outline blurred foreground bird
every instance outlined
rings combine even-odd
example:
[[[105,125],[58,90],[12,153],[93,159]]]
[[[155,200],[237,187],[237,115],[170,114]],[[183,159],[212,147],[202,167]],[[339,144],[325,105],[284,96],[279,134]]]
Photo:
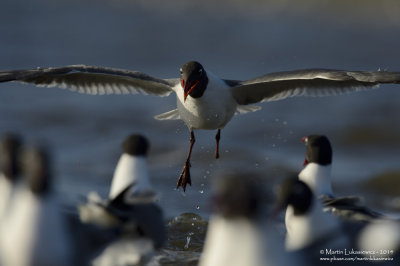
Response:
[[[72,265],[71,242],[66,230],[64,216],[61,211],[61,205],[53,191],[51,184],[52,178],[50,168],[50,157],[46,150],[42,148],[32,148],[24,152],[22,160],[23,166],[23,172],[26,179],[26,184],[22,184],[13,197],[10,203],[10,210],[1,226],[0,247],[1,252],[0,258],[2,266],[35,266]]]
[[[0,224],[7,214],[11,200],[12,196],[16,190],[17,185],[20,177],[20,171],[19,158],[21,147],[21,138],[15,134],[9,134],[2,136],[0,143],[0,209]]]
[[[110,244],[108,244],[99,256],[93,260],[93,264],[98,266],[115,265],[141,265],[147,261],[152,257],[154,250],[162,247],[166,239],[166,230],[163,218],[162,210],[154,203],[155,197],[155,193],[149,181],[146,157],[148,150],[149,144],[146,138],[140,135],[129,135],[123,143],[123,151],[114,173],[108,199],[103,199],[95,192],[90,193],[86,204],[82,204],[78,206],[81,220],[84,223],[94,224],[102,228],[109,229],[116,229],[119,231],[118,238]]]
[[[272,224],[268,223],[263,214],[262,195],[258,186],[250,181],[247,176],[232,175],[228,175],[220,178],[214,187],[215,193],[214,201],[215,201],[216,212],[210,218],[205,241],[203,252],[201,256],[199,266],[206,266],[221,265],[240,266],[245,265],[254,266],[277,265],[293,265],[294,259],[289,255],[285,253],[283,240],[277,233]]]
[[[286,209],[285,220],[285,224],[287,232],[286,237],[286,249],[290,251],[296,251],[304,249],[317,250],[328,247],[337,249],[346,247],[350,244],[348,236],[346,236],[341,224],[337,217],[323,211],[322,205],[315,197],[308,185],[296,178],[290,178],[283,182],[279,189],[278,204],[279,208]]]

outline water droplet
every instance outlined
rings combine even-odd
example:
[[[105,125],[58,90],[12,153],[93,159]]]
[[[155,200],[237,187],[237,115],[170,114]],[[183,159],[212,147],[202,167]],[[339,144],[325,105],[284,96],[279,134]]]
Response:
[[[207,170],[206,173],[207,174],[209,175],[210,173],[211,172]]]
[[[200,208],[200,206],[197,205],[196,208],[198,211]]]
[[[188,236],[187,239],[186,243],[184,247],[186,249],[190,248],[189,247],[190,242],[191,238],[191,237]]]
[[[225,150],[225,153],[229,153],[229,150]]]
[[[287,121],[283,121],[283,125],[287,126],[286,125],[288,124]]]
[[[201,186],[204,187],[204,183],[202,183]]]
[[[204,190],[202,190],[198,191],[202,194],[204,193]]]

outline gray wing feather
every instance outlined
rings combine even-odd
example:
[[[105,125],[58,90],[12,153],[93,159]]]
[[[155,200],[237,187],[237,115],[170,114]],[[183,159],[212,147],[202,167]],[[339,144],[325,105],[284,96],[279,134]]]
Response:
[[[92,66],[77,65],[54,68],[41,68],[26,70],[0,71],[0,82],[16,81],[28,83],[32,83],[38,86],[67,88],[73,91],[88,94],[97,94],[101,95],[108,94],[149,94],[161,96],[168,96],[172,91],[172,87],[180,81],[177,79],[161,79],[150,76],[140,72],[117,69]]]
[[[378,71],[374,72],[364,71],[348,71],[320,69],[310,69],[308,70],[302,70],[273,73],[249,80],[240,82],[229,82],[233,85],[231,89],[233,96],[239,104],[243,105],[266,101],[273,101],[295,96],[323,96],[334,95],[357,91],[374,88],[383,83],[400,83],[400,72],[392,72]]]

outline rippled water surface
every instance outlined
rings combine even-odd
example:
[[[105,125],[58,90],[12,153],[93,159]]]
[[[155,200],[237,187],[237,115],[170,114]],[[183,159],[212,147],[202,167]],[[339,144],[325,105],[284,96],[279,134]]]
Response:
[[[333,182],[337,194],[361,194],[367,202],[382,210],[394,212],[400,209],[399,190],[386,194],[386,186],[364,186],[365,181],[380,175],[383,180],[400,172],[400,93],[399,86],[386,85],[372,91],[326,98],[293,98],[282,101],[262,104],[263,110],[235,117],[222,132],[220,160],[213,159],[215,131],[197,131],[192,164],[192,186],[184,193],[174,189],[189,145],[189,133],[182,121],[155,121],[152,116],[175,108],[175,97],[160,98],[149,96],[88,96],[54,88],[37,88],[31,85],[13,84],[0,84],[0,132],[17,131],[29,140],[49,143],[54,154],[55,186],[68,205],[73,206],[92,189],[107,194],[114,167],[121,152],[120,142],[129,134],[135,132],[145,134],[152,142],[149,163],[152,183],[160,194],[159,202],[169,222],[170,240],[164,254],[164,265],[177,258],[188,261],[196,260],[200,253],[207,220],[210,214],[209,202],[213,177],[225,169],[237,169],[262,178],[266,187],[271,188],[289,172],[301,170],[305,150],[300,138],[312,133],[326,134],[331,140],[334,149]],[[214,6],[206,0],[202,6],[172,0],[168,5],[161,1],[148,1],[140,4],[127,1],[52,1],[42,0],[31,2],[9,0],[0,3],[0,69],[16,69],[73,64],[99,65],[137,70],[162,78],[177,77],[179,68],[185,61],[196,59],[218,76],[233,79],[247,79],[270,72],[302,68],[328,68],[358,70],[382,70],[399,71],[400,21],[393,13],[399,5],[386,0],[381,3],[370,1],[371,7],[348,5],[339,1],[334,7],[310,1],[307,9],[289,1],[267,3],[256,1],[235,1],[235,6],[226,1]],[[195,219],[204,219],[199,226],[189,229],[178,222],[181,213],[190,213],[200,215]],[[351,11],[360,9],[362,16]]]

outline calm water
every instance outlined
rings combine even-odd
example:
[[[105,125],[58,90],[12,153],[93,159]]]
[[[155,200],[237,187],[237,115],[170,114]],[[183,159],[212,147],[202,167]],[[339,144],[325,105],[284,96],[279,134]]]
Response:
[[[175,108],[175,97],[162,98],[139,96],[89,96],[58,89],[38,88],[29,85],[13,84],[0,84],[0,132],[17,131],[29,140],[45,142],[51,146],[54,154],[54,169],[57,175],[56,188],[71,207],[92,189],[106,195],[114,168],[121,151],[120,144],[127,135],[134,132],[145,134],[152,143],[149,161],[152,183],[160,194],[160,203],[169,219],[184,213],[195,213],[207,220],[210,213],[209,202],[212,178],[225,169],[238,169],[251,175],[259,175],[265,179],[265,186],[271,188],[289,171],[300,171],[305,149],[300,141],[302,136],[315,133],[329,135],[334,149],[333,183],[338,194],[356,193],[364,195],[367,202],[374,204],[372,193],[363,190],[360,184],[366,180],[387,171],[400,171],[400,104],[400,91],[398,86],[386,85],[372,91],[328,98],[296,98],[264,104],[259,112],[235,117],[222,132],[221,159],[213,159],[215,131],[196,131],[196,143],[192,160],[192,187],[188,187],[186,194],[174,189],[189,145],[189,132],[181,121],[155,121],[152,116]],[[387,2],[369,7],[312,5],[308,10],[283,1],[280,5],[257,4],[256,0],[248,4],[238,2],[233,6],[221,4],[214,7],[206,1],[202,6],[175,1],[169,6],[157,1],[149,1],[145,4],[133,4],[126,1],[42,1],[28,2],[6,0],[0,4],[0,69],[7,69],[74,64],[99,65],[137,70],[159,77],[176,77],[180,66],[186,61],[194,59],[219,76],[234,79],[246,79],[269,72],[311,67],[370,70],[385,69],[399,72],[400,23],[393,14],[398,6],[388,6]],[[378,206],[394,212],[400,206]],[[353,14],[358,8],[363,15]],[[183,251],[183,257],[192,255]]]

